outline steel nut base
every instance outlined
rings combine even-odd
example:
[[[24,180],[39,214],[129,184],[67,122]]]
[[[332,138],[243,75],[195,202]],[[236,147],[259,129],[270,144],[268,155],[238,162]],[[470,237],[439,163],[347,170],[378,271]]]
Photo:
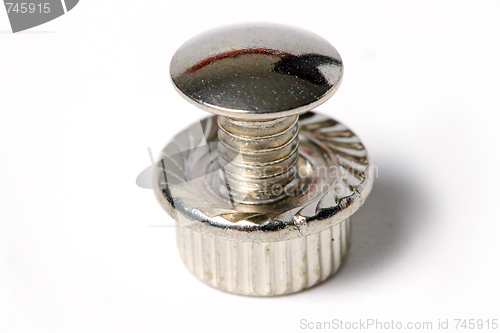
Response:
[[[233,293],[252,296],[273,296],[291,294],[313,286],[327,279],[338,270],[348,251],[350,238],[350,220],[346,219],[340,223],[323,231],[300,238],[278,242],[267,242],[263,243],[229,240],[200,233],[177,224],[177,244],[181,258],[189,270],[201,280],[211,286],[221,290]]]
[[[220,186],[220,170],[217,163],[219,155],[216,116],[206,118],[182,131],[166,146],[155,169],[156,196],[161,206],[177,223],[177,241],[180,254],[187,267],[201,280],[221,290],[245,295],[268,296],[290,294],[312,286],[328,278],[338,269],[346,254],[349,244],[350,216],[361,206],[371,190],[373,178],[367,153],[359,138],[344,125],[328,117],[311,112],[299,116],[300,137],[298,171],[301,191],[297,194],[271,204],[250,205],[229,194],[230,187]]]

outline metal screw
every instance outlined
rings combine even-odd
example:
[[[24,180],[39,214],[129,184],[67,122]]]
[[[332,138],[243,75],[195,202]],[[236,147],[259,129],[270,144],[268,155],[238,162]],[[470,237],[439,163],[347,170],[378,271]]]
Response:
[[[196,36],[180,47],[173,57],[170,68],[172,81],[182,96],[195,105],[216,115],[190,127],[175,137],[162,153],[162,163],[156,176],[165,180],[166,186],[156,192],[159,202],[179,224],[177,239],[181,257],[192,272],[205,282],[222,290],[248,295],[278,295],[296,292],[323,281],[337,270],[347,251],[350,231],[349,217],[361,205],[371,189],[372,183],[366,151],[357,137],[347,128],[333,119],[308,111],[329,99],[337,90],[343,75],[342,60],[333,46],[323,39],[307,31],[280,25],[254,24],[224,27]]]

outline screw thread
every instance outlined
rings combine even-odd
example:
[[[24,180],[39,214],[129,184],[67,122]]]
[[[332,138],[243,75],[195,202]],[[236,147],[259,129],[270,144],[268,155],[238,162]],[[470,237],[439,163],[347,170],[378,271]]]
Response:
[[[293,116],[276,119],[259,121],[235,119],[222,116],[218,116],[219,162],[221,166],[220,180],[226,184],[234,201],[250,204],[262,204],[275,202],[293,194],[297,187],[297,167],[299,138],[298,116]]]

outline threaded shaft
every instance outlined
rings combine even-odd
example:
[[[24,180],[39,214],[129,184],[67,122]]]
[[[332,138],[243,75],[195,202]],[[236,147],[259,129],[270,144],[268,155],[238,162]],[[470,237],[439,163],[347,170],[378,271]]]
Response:
[[[222,168],[220,178],[229,188],[232,198],[236,201],[251,204],[261,204],[275,202],[293,194],[297,187],[296,181],[298,153],[298,116],[293,116],[270,120],[258,121],[235,119],[222,116],[218,116],[219,162]]]

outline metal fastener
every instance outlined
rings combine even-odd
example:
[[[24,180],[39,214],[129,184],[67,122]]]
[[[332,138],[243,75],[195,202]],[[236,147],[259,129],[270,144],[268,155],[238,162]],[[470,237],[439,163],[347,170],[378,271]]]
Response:
[[[357,136],[345,126],[333,119],[310,111],[330,98],[339,87],[343,74],[342,60],[334,47],[321,37],[306,31],[286,26],[265,24],[247,24],[224,27],[196,36],[180,47],[173,57],[170,68],[172,81],[179,93],[191,103],[216,115],[204,119],[179,133],[162,151],[155,175],[158,188],[155,192],[160,205],[177,221],[177,240],[180,256],[190,271],[207,284],[225,291],[247,295],[271,296],[297,292],[321,282],[337,271],[345,256],[349,245],[350,217],[362,204],[371,190],[372,180],[367,152]]]

